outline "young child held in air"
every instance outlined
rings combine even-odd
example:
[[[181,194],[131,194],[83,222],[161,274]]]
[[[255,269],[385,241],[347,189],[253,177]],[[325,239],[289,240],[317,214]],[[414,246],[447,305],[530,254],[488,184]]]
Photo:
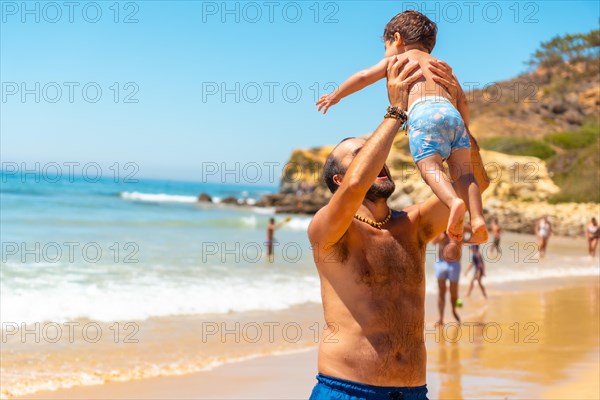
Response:
[[[470,143],[467,127],[469,121],[468,104],[460,87],[457,104],[453,103],[450,95],[443,86],[436,83],[428,66],[431,61],[438,61],[430,55],[436,43],[437,25],[418,11],[409,10],[398,14],[384,28],[385,58],[375,65],[352,75],[335,91],[322,97],[317,101],[318,111],[327,112],[328,108],[337,103],[343,98],[387,77],[387,67],[391,57],[395,57],[402,61],[407,58],[413,62],[418,62],[424,77],[415,83],[409,94],[407,127],[411,154],[424,180],[438,197],[450,210],[447,232],[450,239],[456,241],[463,241],[463,225],[464,215],[468,208],[471,219],[472,234],[469,243],[484,243],[488,235],[483,216],[481,194],[474,177],[470,156]],[[445,175],[443,161],[447,161],[451,180]]]

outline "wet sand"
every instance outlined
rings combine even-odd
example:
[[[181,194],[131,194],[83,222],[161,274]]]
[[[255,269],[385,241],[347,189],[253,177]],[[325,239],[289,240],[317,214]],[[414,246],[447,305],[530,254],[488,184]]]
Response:
[[[511,294],[498,292],[480,308],[481,312],[464,318],[462,326],[447,324],[439,340],[428,340],[428,377],[439,377],[438,387],[429,380],[431,397],[447,399],[478,398],[537,398],[568,399],[599,398],[600,392],[597,376],[587,372],[598,370],[599,358],[599,285],[597,277],[572,279],[571,286],[564,280],[554,283],[561,287],[552,287],[552,281],[528,283],[531,287],[525,292]]]
[[[588,277],[522,283],[491,292],[490,300],[484,301],[476,291],[460,311],[464,323],[460,325],[448,321],[444,329],[434,329],[431,323],[436,319],[435,307],[428,298],[426,335],[428,354],[428,385],[430,398],[450,399],[487,398],[600,399],[598,373],[600,344],[599,313],[599,277]],[[182,376],[162,377],[129,382],[80,387],[52,392],[42,392],[23,398],[36,399],[147,399],[307,399],[315,382],[316,366],[316,347],[308,350],[291,354],[264,357],[217,367],[212,370]]]
[[[26,398],[33,399],[176,399],[307,399],[315,382],[317,355],[316,348],[300,353],[265,357],[235,364],[231,364],[209,371],[182,376],[156,378],[140,381],[121,383],[112,383],[96,386],[80,387],[62,391],[41,393]]]

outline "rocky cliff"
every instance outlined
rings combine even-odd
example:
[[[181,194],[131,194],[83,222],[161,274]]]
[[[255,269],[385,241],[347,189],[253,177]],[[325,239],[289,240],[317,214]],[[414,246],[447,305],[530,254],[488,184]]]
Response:
[[[584,226],[592,216],[600,217],[600,203],[572,203],[550,204],[546,201],[561,190],[549,176],[546,163],[539,158],[528,156],[515,156],[482,149],[481,153],[490,181],[490,185],[483,195],[485,216],[489,220],[497,216],[506,230],[532,234],[535,222],[543,215],[548,215],[555,228],[556,234],[568,236],[578,236],[583,234]],[[334,146],[329,145],[321,148],[295,150],[290,158],[290,164],[281,180],[280,193],[263,199],[260,205],[276,207],[278,212],[312,214],[328,202],[330,195],[322,179],[321,172],[325,159]],[[408,140],[401,131],[395,140],[387,162],[396,185],[396,190],[390,199],[390,205],[397,209],[422,201],[432,195],[431,189],[425,184],[415,166],[408,150]]]

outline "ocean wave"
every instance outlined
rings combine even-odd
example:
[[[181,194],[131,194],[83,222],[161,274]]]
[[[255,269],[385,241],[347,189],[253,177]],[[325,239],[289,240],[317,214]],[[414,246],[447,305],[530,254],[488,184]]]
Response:
[[[185,195],[176,195],[161,193],[152,193],[130,192],[121,192],[117,194],[125,200],[156,203],[198,203],[198,199],[197,196]],[[248,197],[246,198],[241,198],[237,200],[238,204],[243,205],[241,204],[253,206],[257,203],[257,200],[253,198]],[[222,204],[223,198],[215,195],[212,199],[212,204]]]
[[[273,273],[253,280],[248,276],[197,278],[191,277],[184,282],[178,281],[163,282],[158,275],[134,282],[108,283],[94,286],[75,284],[73,279],[26,288],[16,288],[10,282],[2,281],[2,302],[0,306],[0,314],[2,322],[30,323],[47,321],[58,322],[86,319],[106,322],[115,321],[144,320],[148,318],[180,315],[221,314],[259,310],[282,310],[298,304],[310,302],[320,303],[320,292],[318,278],[314,275],[301,280],[294,274],[285,275]],[[257,275],[249,272],[243,275]]]
[[[590,266],[588,267],[578,267],[556,268],[545,268],[541,267],[531,268],[525,271],[519,271],[511,270],[510,273],[501,273],[484,278],[486,283],[503,283],[525,281],[553,278],[576,277],[595,276],[599,275],[599,266]]]
[[[312,219],[312,217],[293,217],[291,220],[284,225],[284,229],[286,229],[298,231],[307,231],[310,223]]]
[[[243,225],[248,226],[254,227],[257,226],[257,221],[258,223],[256,216],[252,215],[248,217],[242,217],[241,220]]]
[[[495,265],[491,263],[486,264],[486,275],[483,280],[485,285],[505,284],[513,282],[536,281],[534,280],[565,278],[573,277],[600,276],[600,268],[597,264],[597,260],[593,260],[587,266],[567,267],[559,267],[548,263],[534,266],[530,264],[518,264],[510,266],[504,265]],[[437,281],[433,277],[429,277],[426,290],[431,293],[437,293],[438,287]],[[471,273],[466,277],[461,277],[461,284],[467,285],[472,276]],[[571,264],[575,261],[571,258]]]
[[[275,207],[253,207],[252,210],[254,213],[264,215],[271,215],[275,214],[276,210]]]
[[[147,193],[133,192],[121,192],[120,197],[126,200],[138,201],[145,202],[152,202],[154,203],[159,202],[182,203],[195,203],[198,201],[196,196],[178,195],[170,195],[162,193],[158,194]]]

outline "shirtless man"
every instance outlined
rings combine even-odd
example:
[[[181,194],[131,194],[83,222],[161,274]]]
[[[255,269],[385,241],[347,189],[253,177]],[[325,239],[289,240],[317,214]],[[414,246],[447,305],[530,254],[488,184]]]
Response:
[[[287,223],[291,220],[291,217],[287,217],[281,222],[276,224],[275,219],[271,217],[267,226],[267,236],[265,244],[267,248],[267,260],[272,263],[274,260],[274,255],[273,251],[275,239],[274,238],[274,231]]]
[[[449,281],[449,288],[452,311],[455,319],[460,323],[460,318],[456,310],[459,300],[458,293],[461,268],[460,259],[461,249],[455,242],[451,242],[446,232],[442,232],[430,242],[438,247],[438,256],[434,265],[435,269],[436,277],[438,281],[438,304],[439,318],[435,326],[443,326],[445,304],[446,304],[447,281]]]
[[[386,201],[396,188],[385,163],[395,136],[402,125],[402,119],[385,118],[368,140],[354,138],[342,141],[330,154],[324,168],[324,178],[333,195],[329,203],[316,214],[308,229],[308,233],[320,278],[326,328],[320,343],[317,382],[310,400],[323,399],[426,399],[426,354],[424,338],[425,252],[427,243],[447,228],[449,208],[435,196],[422,203],[410,206],[401,211],[390,210]],[[406,110],[409,87],[422,76],[416,63],[392,59],[388,67],[388,94],[391,105]],[[447,64],[433,61],[428,68],[438,76],[434,78],[456,98],[458,84]],[[477,144],[471,136],[471,154],[475,178],[482,190],[489,185],[480,157]]]
[[[276,228],[275,220],[274,218],[270,218],[267,227],[267,238],[265,243],[267,247],[267,255],[269,263],[274,261],[273,253],[273,250],[274,232]]]

